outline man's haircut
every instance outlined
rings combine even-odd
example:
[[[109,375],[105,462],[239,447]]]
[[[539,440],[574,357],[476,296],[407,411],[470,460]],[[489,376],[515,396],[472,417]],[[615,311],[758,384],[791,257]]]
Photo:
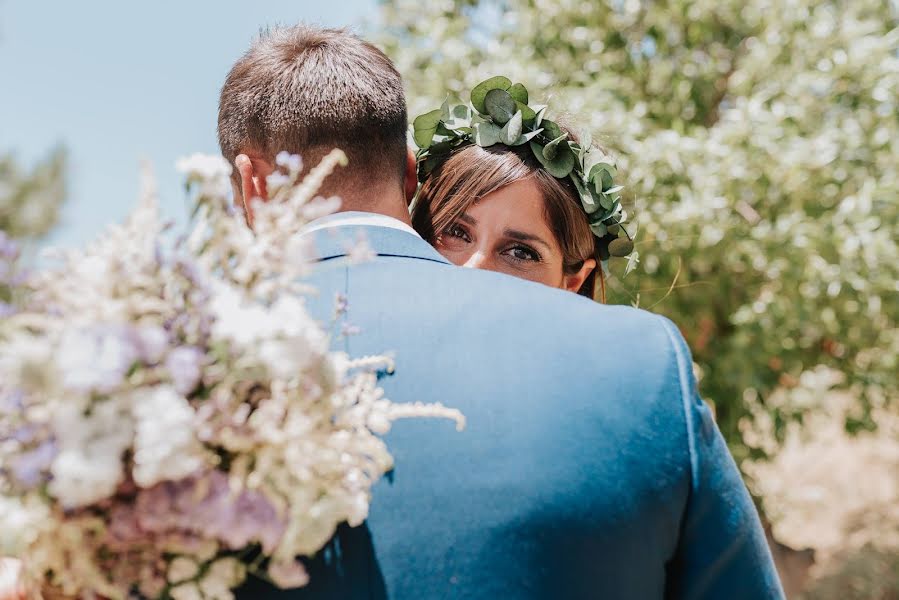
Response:
[[[405,172],[407,145],[407,115],[401,76],[387,56],[373,45],[346,31],[299,25],[266,29],[231,69],[221,90],[218,123],[219,144],[223,155],[232,164],[238,153],[255,150],[271,161],[280,150],[299,154],[307,160],[316,160],[333,148],[343,149],[350,161],[350,176],[356,186],[365,179],[380,181],[395,174],[400,183]]]

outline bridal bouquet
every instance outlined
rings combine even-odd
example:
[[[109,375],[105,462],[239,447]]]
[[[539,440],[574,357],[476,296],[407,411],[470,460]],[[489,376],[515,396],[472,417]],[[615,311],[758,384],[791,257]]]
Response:
[[[5,542],[16,535],[27,581],[62,595],[191,599],[232,597],[231,590],[251,572],[283,587],[304,586],[308,577],[297,557],[316,553],[328,542],[340,522],[358,525],[366,518],[372,484],[393,465],[381,435],[397,417],[447,416],[462,426],[462,414],[438,405],[394,404],[384,398],[377,382],[378,372],[393,369],[387,357],[352,358],[329,350],[329,333],[305,311],[303,296],[313,291],[302,280],[312,266],[313,248],[298,232],[307,221],[335,210],[338,200],[313,197],[322,180],[346,158],[335,150],[300,181],[301,163],[297,156],[278,155],[279,170],[271,179],[273,201],[256,205],[253,231],[230,203],[229,165],[219,158],[196,155],[181,161],[196,210],[186,235],[173,239],[160,218],[149,179],[139,206],[123,225],[115,226],[85,249],[58,253],[54,266],[18,278],[0,324],[0,526]],[[370,253],[364,247],[351,255],[358,258]],[[336,301],[337,314],[345,307],[345,298]]]

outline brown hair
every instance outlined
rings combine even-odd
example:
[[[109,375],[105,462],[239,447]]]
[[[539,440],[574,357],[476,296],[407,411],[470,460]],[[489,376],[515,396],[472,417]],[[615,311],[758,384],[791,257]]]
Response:
[[[455,223],[467,209],[489,194],[517,181],[532,178],[538,186],[544,199],[546,221],[559,243],[563,256],[563,267],[566,274],[576,273],[587,259],[596,258],[599,265],[595,238],[590,229],[586,214],[581,207],[579,196],[572,182],[567,179],[558,179],[546,171],[537,160],[528,146],[511,147],[500,145],[483,148],[476,145],[469,145],[456,150],[430,173],[421,186],[412,211],[412,226],[428,241],[433,244],[439,234]],[[593,298],[598,266],[585,281],[578,293]]]
[[[387,56],[371,44],[344,30],[297,26],[266,29],[231,69],[221,90],[218,121],[219,145],[229,163],[242,151],[255,150],[271,160],[280,151],[302,154],[307,161],[316,159],[336,147],[342,149],[349,157],[357,184],[369,179],[383,180],[385,173],[401,182],[405,172],[407,115],[401,77]]]

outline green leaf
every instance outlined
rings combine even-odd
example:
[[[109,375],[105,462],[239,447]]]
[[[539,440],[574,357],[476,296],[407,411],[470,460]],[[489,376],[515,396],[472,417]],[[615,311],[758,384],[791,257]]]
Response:
[[[528,103],[528,94],[527,90],[524,85],[520,83],[516,83],[506,90],[510,93],[510,95],[518,102],[527,105]]]
[[[487,114],[488,112],[485,102],[487,94],[492,90],[497,89],[505,91],[512,87],[512,83],[508,78],[501,76],[497,76],[480,83],[472,89],[471,96],[471,102],[475,109],[482,114]]]
[[[586,213],[590,215],[596,212],[600,207],[593,197],[593,196],[584,186],[581,179],[577,173],[571,173],[570,177],[579,193],[582,205]]]
[[[521,145],[528,142],[537,136],[542,132],[542,128],[537,130],[533,131],[522,134],[512,145],[516,146]]]
[[[540,127],[544,118],[547,109],[547,105],[535,105],[532,109],[536,112],[535,127]]]
[[[467,120],[471,120],[471,109],[467,105],[463,104],[458,104],[452,107],[452,116],[456,119]]]
[[[568,137],[568,133],[563,133],[562,135],[554,139],[544,146],[543,151],[543,156],[549,160],[554,160],[558,153],[558,148],[560,143]]]
[[[620,237],[610,242],[608,249],[611,255],[617,257],[622,257],[626,256],[632,252],[634,248],[633,242],[629,239],[625,237]]]
[[[634,270],[639,262],[639,252],[633,251],[628,257],[626,268],[623,276],[626,276]]]
[[[501,130],[499,136],[499,140],[503,143],[510,146],[515,145],[515,142],[522,136],[522,113],[518,110]]]
[[[441,120],[449,120],[451,117],[450,107],[449,96],[447,96],[441,106]]]
[[[496,124],[503,125],[509,121],[517,111],[517,107],[514,100],[505,90],[494,89],[488,92],[484,102],[488,113]]]
[[[605,236],[608,232],[607,227],[604,223],[600,222],[601,223],[591,224],[590,226],[591,230],[595,236],[600,237]]]
[[[544,137],[549,140],[555,139],[559,137],[564,133],[560,126],[556,123],[548,119],[544,119],[541,124],[544,129]]]
[[[555,177],[560,179],[569,175],[574,167],[574,155],[568,150],[566,146],[564,151],[560,151],[553,160],[549,160],[544,156],[542,147],[535,141],[531,141],[530,146],[535,155],[547,171]]]
[[[442,116],[442,110],[438,109],[421,115],[416,118],[413,122],[413,138],[415,142],[420,148],[425,149],[431,144],[432,138],[436,132]]]
[[[585,152],[591,148],[592,144],[592,137],[590,131],[586,128],[581,135],[580,144],[582,148]]]
[[[487,122],[483,122],[474,124],[474,129],[475,143],[482,147],[488,147],[499,143],[500,139],[500,128],[495,124]]]
[[[516,106],[518,110],[522,113],[523,122],[526,124],[531,124],[535,121],[537,116],[533,109],[524,104],[520,102],[516,101]]]

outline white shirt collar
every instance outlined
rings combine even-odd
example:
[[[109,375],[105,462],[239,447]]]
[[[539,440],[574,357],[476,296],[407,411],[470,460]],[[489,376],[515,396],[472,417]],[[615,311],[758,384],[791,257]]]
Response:
[[[347,211],[332,214],[313,220],[303,228],[303,234],[339,226],[374,226],[385,227],[404,231],[420,238],[421,236],[409,225],[393,217],[381,214],[358,211]]]

